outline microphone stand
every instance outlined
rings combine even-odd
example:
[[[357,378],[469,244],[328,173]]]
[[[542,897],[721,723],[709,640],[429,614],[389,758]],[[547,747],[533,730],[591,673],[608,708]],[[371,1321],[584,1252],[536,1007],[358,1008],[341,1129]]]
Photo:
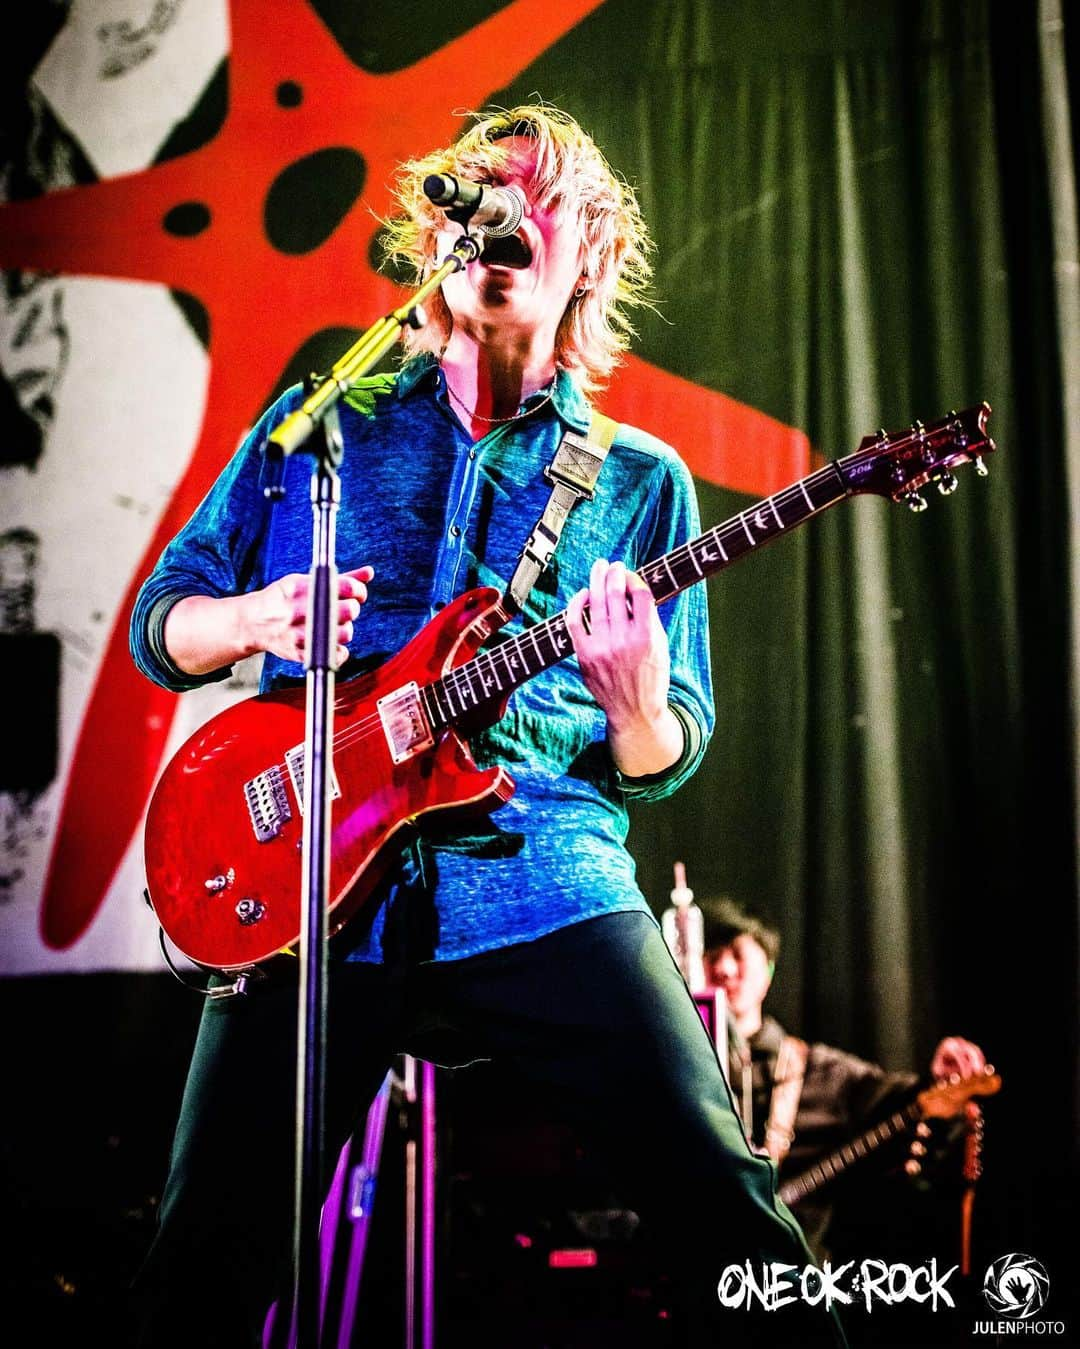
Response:
[[[483,244],[466,230],[443,261],[403,305],[379,320],[341,357],[326,376],[314,376],[307,382],[305,400],[269,435],[268,455],[277,460],[306,448],[315,458],[311,484],[313,547],[306,649],[306,717],[303,782],[302,882],[296,1124],[296,1178],[293,1241],[293,1315],[298,1349],[316,1349],[320,1336],[320,1257],[318,1237],[322,1199],[325,1116],[328,909],[331,851],[330,819],[337,580],[335,557],[336,516],[340,501],[340,481],[336,471],[344,455],[336,404],[341,396],[394,345],[406,325],[419,328],[425,322],[421,304],[445,279],[479,257]],[[312,435],[321,425],[324,435]]]

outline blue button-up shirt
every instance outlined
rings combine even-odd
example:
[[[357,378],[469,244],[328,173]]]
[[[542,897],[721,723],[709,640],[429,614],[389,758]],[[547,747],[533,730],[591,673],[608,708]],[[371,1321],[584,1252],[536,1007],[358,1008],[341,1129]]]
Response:
[[[538,675],[513,693],[506,717],[469,741],[479,766],[504,763],[518,784],[515,795],[482,825],[429,827],[346,935],[350,958],[382,960],[398,925],[387,922],[387,911],[424,907],[422,958],[458,958],[534,938],[604,912],[649,909],[634,879],[634,864],[626,848],[628,796],[654,799],[672,792],[697,766],[713,726],[704,586],[696,586],[661,607],[672,658],[670,702],[685,729],[686,749],[675,766],[654,778],[629,781],[617,774],[606,741],[606,721],[572,656]],[[369,563],[376,570],[349,649],[353,670],[372,667],[400,649],[439,609],[466,589],[491,585],[503,592],[551,490],[543,475],[566,428],[587,432],[590,408],[571,378],[560,370],[552,388],[530,396],[519,418],[497,426],[475,443],[452,409],[441,370],[432,357],[422,355],[391,375],[362,380],[339,405],[345,453],[341,467],[342,503],[337,524],[337,564],[343,571]],[[164,686],[179,691],[228,676],[228,668],[193,678],[171,662],[161,635],[172,604],[191,594],[221,597],[258,589],[287,573],[308,571],[311,559],[310,460],[292,455],[283,467],[284,501],[271,505],[263,493],[273,471],[264,451],[270,431],[303,400],[299,387],[287,391],[261,418],[188,523],[167,547],[137,598],[132,625],[132,653],[141,671]],[[593,498],[574,507],[557,553],[509,631],[544,620],[565,608],[599,556],[637,568],[700,532],[692,480],[674,450],[638,429],[620,426]],[[262,672],[263,690],[303,678],[303,667],[267,653]]]

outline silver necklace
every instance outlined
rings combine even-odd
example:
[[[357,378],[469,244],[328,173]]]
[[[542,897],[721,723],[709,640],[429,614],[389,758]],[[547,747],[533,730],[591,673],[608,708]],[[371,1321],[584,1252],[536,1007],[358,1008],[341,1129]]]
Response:
[[[498,424],[505,424],[522,419],[535,412],[544,406],[553,398],[554,386],[541,401],[530,407],[509,416],[496,418],[483,416],[470,409],[467,404],[460,398],[446,380],[447,392],[453,401],[473,420],[493,425]]]

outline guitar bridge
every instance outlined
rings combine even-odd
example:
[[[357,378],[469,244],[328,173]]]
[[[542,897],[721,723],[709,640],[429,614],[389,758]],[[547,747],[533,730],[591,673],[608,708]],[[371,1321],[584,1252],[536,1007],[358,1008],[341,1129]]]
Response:
[[[420,702],[419,687],[414,680],[376,701],[376,705],[393,763],[399,764],[434,745],[434,738]]]
[[[243,789],[251,822],[257,841],[261,843],[270,841],[280,833],[283,825],[292,818],[281,767],[275,765],[244,784]]]

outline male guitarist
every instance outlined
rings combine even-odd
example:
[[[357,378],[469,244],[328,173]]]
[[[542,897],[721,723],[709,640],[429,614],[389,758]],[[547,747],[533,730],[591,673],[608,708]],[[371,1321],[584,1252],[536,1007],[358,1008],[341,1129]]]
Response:
[[[702,1022],[637,885],[626,848],[627,800],[666,797],[697,768],[713,725],[704,586],[687,591],[659,612],[637,568],[699,532],[691,478],[671,448],[627,426],[617,428],[593,496],[575,505],[555,556],[532,584],[512,633],[565,611],[566,657],[516,690],[505,717],[469,740],[479,766],[507,765],[517,790],[495,814],[465,821],[434,810],[409,838],[395,836],[389,870],[360,913],[335,936],[330,970],[326,1149],[332,1157],[361,1116],[398,1051],[448,1064],[497,1056],[571,1100],[608,1141],[612,1161],[686,1258],[690,1330],[714,1343],[715,1282],[726,1263],[752,1258],[802,1267],[809,1257],[797,1224],[772,1195],[772,1168],[748,1148]],[[553,489],[545,473],[567,431],[601,443],[587,399],[616,365],[631,333],[629,309],[644,302],[650,244],[633,194],[574,120],[545,105],[475,117],[456,143],[402,168],[391,246],[419,277],[444,258],[461,232],[421,189],[432,174],[501,187],[522,202],[521,225],[441,286],[396,375],[365,379],[343,399],[337,650],[339,681],[384,662],[471,587],[506,588]],[[143,1344],[257,1345],[266,1307],[287,1282],[291,1214],[296,990],[290,962],[274,959],[248,995],[208,1003],[195,1047],[154,1244],[138,1281]],[[176,691],[226,677],[235,660],[264,651],[264,691],[302,677],[311,529],[307,466],[297,454],[285,462],[283,502],[267,501],[267,436],[302,399],[294,388],[266,412],[157,565],[138,598],[132,626],[133,657],[147,676]],[[838,1342],[834,1321],[796,1299],[756,1329],[782,1343]],[[702,1244],[687,1221],[705,1198],[719,1220],[713,1239]],[[726,1344],[751,1330],[747,1312],[721,1312]],[[344,780],[335,823],[366,806]],[[468,711],[469,691],[447,684],[450,714]]]
[[[703,900],[707,984],[724,990],[729,1014],[729,1059],[731,1084],[750,1140],[778,1161],[781,1187],[848,1143],[858,1134],[911,1100],[918,1080],[914,1073],[889,1071],[841,1050],[819,1043],[809,1045],[787,1034],[774,1017],[763,1014],[763,1004],[773,978],[780,947],[780,932],[760,918],[727,900]],[[931,1057],[930,1074],[934,1080],[975,1077],[987,1071],[982,1048],[959,1036],[942,1038]],[[815,1188],[804,1200],[791,1202],[814,1252],[823,1258],[833,1211],[832,1194]]]

